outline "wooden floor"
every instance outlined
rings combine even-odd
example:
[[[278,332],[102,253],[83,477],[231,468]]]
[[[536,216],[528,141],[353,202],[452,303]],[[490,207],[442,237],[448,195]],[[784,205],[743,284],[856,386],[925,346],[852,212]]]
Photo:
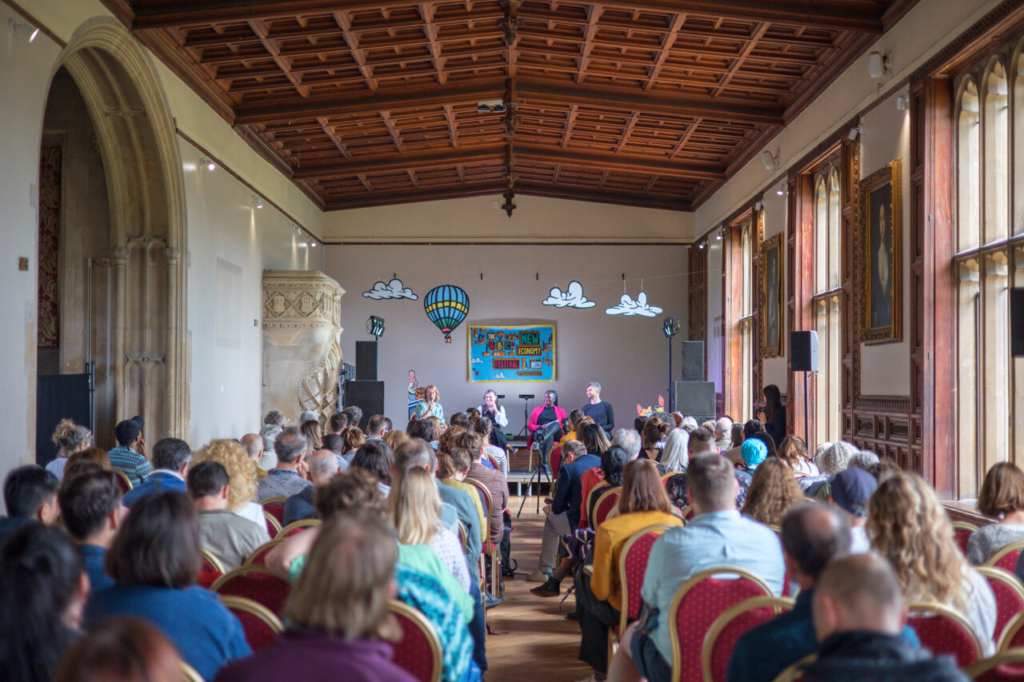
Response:
[[[578,623],[564,619],[565,613],[573,609],[576,604],[572,595],[560,605],[561,597],[544,599],[532,595],[527,591],[538,584],[525,582],[525,576],[537,569],[544,516],[536,513],[536,498],[528,498],[521,517],[515,518],[522,498],[513,497],[509,505],[513,513],[512,558],[518,562],[516,580],[505,579],[505,604],[488,611],[488,621],[495,633],[487,638],[488,670],[485,677],[486,682],[574,682],[587,677],[591,672],[588,666],[577,659],[580,636]],[[571,583],[568,578],[563,583],[562,595]]]

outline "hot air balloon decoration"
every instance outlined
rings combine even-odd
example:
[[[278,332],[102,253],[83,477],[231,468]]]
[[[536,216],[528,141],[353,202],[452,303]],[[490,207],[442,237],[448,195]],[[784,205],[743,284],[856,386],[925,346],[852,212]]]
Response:
[[[445,343],[451,343],[450,333],[463,321],[468,313],[470,302],[467,293],[462,289],[453,285],[441,285],[428,292],[424,299],[424,306],[426,314],[433,324],[444,333]]]

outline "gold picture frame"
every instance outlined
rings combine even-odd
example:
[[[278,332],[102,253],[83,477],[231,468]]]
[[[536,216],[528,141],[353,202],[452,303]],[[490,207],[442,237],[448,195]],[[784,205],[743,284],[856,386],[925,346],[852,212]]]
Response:
[[[861,208],[859,219],[861,258],[861,281],[859,285],[861,308],[860,341],[868,343],[888,343],[902,341],[903,287],[901,159],[896,159],[860,182]]]
[[[784,327],[785,311],[783,301],[783,279],[785,271],[784,264],[783,234],[780,233],[762,242],[760,249],[761,307],[760,324],[760,345],[763,358],[784,357]]]

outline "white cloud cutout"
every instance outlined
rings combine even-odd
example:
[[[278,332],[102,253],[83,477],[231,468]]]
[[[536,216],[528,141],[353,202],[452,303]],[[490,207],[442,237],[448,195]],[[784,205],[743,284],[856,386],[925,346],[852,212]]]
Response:
[[[560,308],[569,307],[583,309],[594,307],[596,303],[586,298],[584,294],[582,285],[577,281],[571,281],[565,292],[556,287],[552,288],[549,293],[549,297],[541,303],[546,306],[552,306]]]
[[[475,357],[471,359],[471,364],[483,364],[483,360],[481,358]]]
[[[618,305],[614,307],[606,309],[605,313],[609,315],[614,315],[654,317],[663,312],[663,308],[648,305],[646,294],[642,291],[635,301],[627,294],[623,294]]]
[[[369,291],[363,292],[363,296],[369,298],[376,300],[401,299],[417,300],[418,296],[413,292],[411,288],[406,288],[401,280],[396,278],[386,284],[382,281],[377,281]]]
[[[505,379],[507,378],[502,371],[498,373],[493,378],[496,380]]]

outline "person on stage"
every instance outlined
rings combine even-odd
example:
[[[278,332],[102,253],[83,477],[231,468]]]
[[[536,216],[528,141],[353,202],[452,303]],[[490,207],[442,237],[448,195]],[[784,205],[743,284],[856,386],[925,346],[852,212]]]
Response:
[[[435,385],[431,384],[426,387],[424,391],[424,397],[416,411],[415,418],[422,419],[433,416],[439,419],[443,426],[446,424],[442,405],[439,402],[439,392]]]
[[[567,418],[565,411],[558,405],[558,396],[556,391],[552,390],[548,390],[544,395],[544,404],[535,408],[532,413],[528,425],[528,429],[531,437],[531,441],[537,429],[555,421],[561,421]]]
[[[508,421],[504,407],[499,405],[496,393],[492,390],[488,390],[484,395],[484,404],[479,407],[480,416],[490,419],[492,423],[492,429],[489,438],[489,443],[503,450],[507,447],[507,439],[502,429],[508,426]]]
[[[610,437],[612,429],[614,428],[614,414],[612,406],[607,402],[602,401],[600,396],[601,392],[601,384],[595,381],[587,384],[586,388],[586,392],[589,402],[581,408],[582,412],[605,430],[606,435]]]

